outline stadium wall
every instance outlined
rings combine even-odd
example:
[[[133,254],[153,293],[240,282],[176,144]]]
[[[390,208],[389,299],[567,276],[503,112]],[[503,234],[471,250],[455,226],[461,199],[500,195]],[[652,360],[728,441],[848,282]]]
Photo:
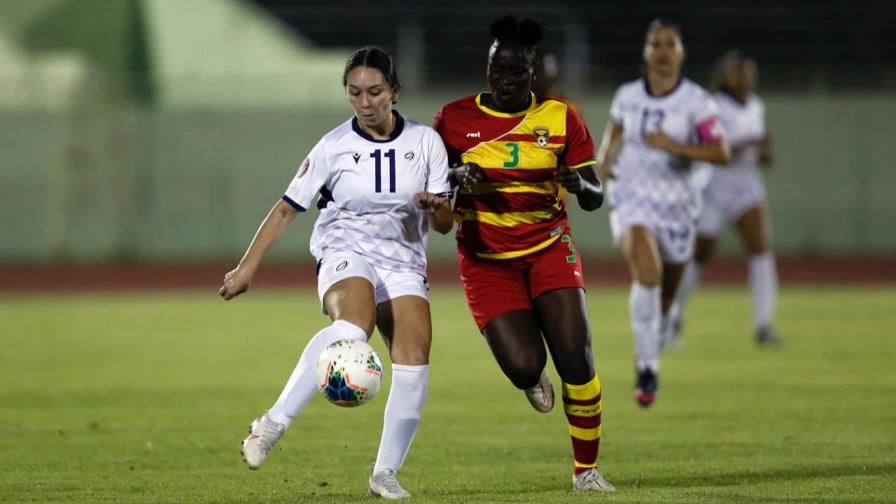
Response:
[[[259,222],[289,182],[301,160],[322,134],[350,116],[348,105],[305,108],[161,108],[96,102],[92,105],[53,110],[9,109],[0,111],[0,123],[5,139],[0,161],[0,261],[8,263],[228,260],[241,254]],[[896,145],[891,138],[892,117],[896,116],[896,95],[767,95],[768,122],[775,141],[777,162],[767,176],[777,248],[784,254],[817,256],[865,254],[882,255],[896,252],[896,240],[891,223],[896,221],[896,201],[888,194],[896,184]],[[571,212],[578,245],[585,253],[597,256],[614,255],[605,210],[592,214]],[[429,122],[440,105],[461,95],[453,93],[422,94],[406,89],[398,109],[421,122]],[[278,259],[304,259],[314,214],[298,219],[288,235],[272,254]],[[596,141],[600,139],[609,104],[609,95],[578,98]],[[436,236],[431,239],[431,252],[436,258],[453,256],[452,238]],[[723,244],[723,252],[737,249],[730,235]]]

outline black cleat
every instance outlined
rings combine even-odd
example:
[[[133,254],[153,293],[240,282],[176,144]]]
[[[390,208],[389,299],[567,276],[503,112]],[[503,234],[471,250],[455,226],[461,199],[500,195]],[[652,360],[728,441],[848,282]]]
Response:
[[[782,339],[780,335],[769,326],[765,326],[757,329],[755,333],[755,343],[761,346],[780,346]]]
[[[658,384],[658,374],[649,368],[644,369],[636,372],[636,383],[634,393],[635,399],[641,407],[649,407],[656,399]]]

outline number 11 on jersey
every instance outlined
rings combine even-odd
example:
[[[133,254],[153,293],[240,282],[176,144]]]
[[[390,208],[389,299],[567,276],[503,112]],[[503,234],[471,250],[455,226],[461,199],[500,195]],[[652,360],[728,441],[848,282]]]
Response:
[[[369,155],[375,160],[375,193],[382,193],[382,181],[381,169],[382,162],[381,158],[384,157],[389,160],[389,193],[396,193],[395,172],[395,149],[390,149],[382,153],[380,149],[378,149]]]

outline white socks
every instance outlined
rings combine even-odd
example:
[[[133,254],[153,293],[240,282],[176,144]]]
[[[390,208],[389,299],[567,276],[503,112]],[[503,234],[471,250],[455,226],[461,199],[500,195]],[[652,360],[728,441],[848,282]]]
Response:
[[[387,404],[385,410],[382,436],[373,473],[376,474],[386,469],[391,469],[397,472],[401,467],[410,447],[420,422],[422,411],[428,395],[429,365],[410,365],[392,364],[392,372],[391,387]]]
[[[767,327],[771,325],[777,297],[777,275],[774,255],[770,252],[749,256],[749,283],[752,294],[754,324],[756,329]]]
[[[656,373],[659,369],[660,331],[661,307],[660,286],[649,287],[637,282],[633,282],[630,293],[629,304],[631,325],[635,341],[636,359],[636,366],[638,370],[649,368]]]
[[[268,412],[269,418],[288,427],[292,421],[293,417],[299,413],[317,392],[318,388],[316,381],[316,367],[318,358],[325,348],[334,342],[345,339],[355,339],[367,342],[367,335],[363,329],[349,322],[342,320],[336,320],[333,324],[319,331],[307,344],[297,364],[275,404]]]

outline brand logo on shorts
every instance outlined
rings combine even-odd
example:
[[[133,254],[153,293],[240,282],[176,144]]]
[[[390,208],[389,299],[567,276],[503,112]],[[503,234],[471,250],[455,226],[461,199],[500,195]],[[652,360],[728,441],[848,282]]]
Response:
[[[536,126],[533,130],[534,135],[537,143],[540,147],[545,147],[548,143],[550,135],[549,129],[544,126]]]
[[[349,262],[346,260],[342,260],[341,262],[337,264],[335,268],[334,268],[336,272],[340,272],[347,268],[349,266]]]
[[[352,156],[356,164],[357,164],[361,156],[359,153],[356,152],[352,154]]]
[[[476,132],[469,132],[466,134],[466,138],[479,138],[481,137],[481,133],[478,131]]]
[[[403,155],[406,160],[411,160],[414,158],[414,154],[412,151],[409,151]]]

